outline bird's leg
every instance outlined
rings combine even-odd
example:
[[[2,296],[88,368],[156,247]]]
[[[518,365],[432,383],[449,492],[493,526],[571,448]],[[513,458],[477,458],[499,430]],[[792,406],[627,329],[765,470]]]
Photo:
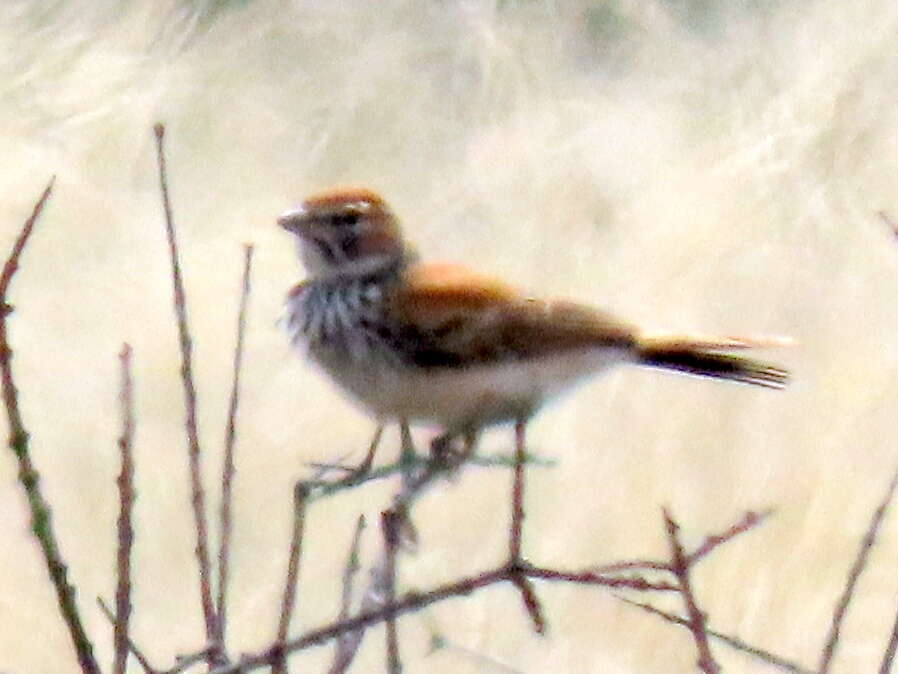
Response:
[[[456,436],[455,432],[445,432],[432,440],[430,445],[431,461],[436,467],[442,468],[447,466],[452,452],[451,445]]]
[[[434,439],[431,444],[431,451],[432,459],[438,467],[454,472],[474,454],[477,444],[477,434],[472,428],[459,432],[447,432]],[[460,450],[456,450],[452,445],[459,436],[464,444]]]
[[[416,451],[410,431],[407,419],[399,419],[401,446],[399,460],[399,465],[402,476],[403,485],[409,484],[413,476],[413,472],[417,457]]]
[[[384,424],[379,424],[376,429],[371,441],[367,452],[364,458],[360,464],[354,468],[348,470],[347,474],[340,480],[340,484],[351,485],[355,484],[364,478],[370,472],[374,457],[378,448],[384,428]]]

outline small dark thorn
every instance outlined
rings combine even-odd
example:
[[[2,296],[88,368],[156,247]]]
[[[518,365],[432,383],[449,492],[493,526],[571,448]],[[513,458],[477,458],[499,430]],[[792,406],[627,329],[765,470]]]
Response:
[[[156,135],[157,139],[161,140],[164,136],[165,132],[165,126],[162,122],[157,122],[153,127],[155,135]]]

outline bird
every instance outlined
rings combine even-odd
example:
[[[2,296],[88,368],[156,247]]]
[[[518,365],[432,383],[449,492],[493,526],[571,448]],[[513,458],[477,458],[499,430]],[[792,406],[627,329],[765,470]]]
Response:
[[[435,424],[441,431],[430,447],[443,451],[458,439],[465,441],[464,456],[470,454],[481,429],[508,421],[525,426],[545,402],[583,380],[600,374],[615,365],[628,363],[775,389],[783,389],[789,380],[788,370],[738,354],[742,350],[788,343],[785,338],[713,337],[647,332],[600,309],[571,300],[533,297],[505,282],[454,263],[422,262],[391,207],[378,193],[366,187],[338,186],[313,194],[277,219],[277,224],[293,236],[308,278],[289,290],[282,319],[290,340],[382,425],[393,421]],[[374,444],[362,466],[370,467]]]

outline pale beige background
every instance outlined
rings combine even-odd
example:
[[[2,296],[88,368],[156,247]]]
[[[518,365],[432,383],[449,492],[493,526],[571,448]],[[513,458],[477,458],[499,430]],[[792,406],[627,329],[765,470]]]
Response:
[[[285,288],[302,276],[291,247],[272,219],[310,190],[335,181],[365,182],[386,193],[426,257],[460,259],[536,290],[594,302],[654,328],[794,335],[801,346],[771,356],[795,370],[794,384],[783,394],[625,368],[588,385],[546,410],[531,427],[532,448],[559,461],[555,469],[531,471],[525,550],[538,563],[565,567],[666,553],[659,508],[672,507],[692,543],[738,519],[746,508],[777,507],[775,519],[703,563],[695,578],[714,626],[813,667],[855,548],[898,460],[895,336],[898,332],[898,245],[874,213],[883,208],[898,216],[898,10],[891,0],[732,3],[682,2],[424,2],[26,2],[0,4],[0,221],[4,251],[51,173],[58,186],[15,282],[12,328],[21,401],[65,555],[101,660],[110,661],[110,633],[92,601],[113,591],[118,352],[123,339],[134,345],[138,408],[134,634],[159,664],[201,642],[182,432],[183,410],[151,129],[156,120],[168,122],[171,181],[195,340],[202,431],[211,486],[220,462],[242,242],[257,244],[240,433],[231,630],[236,651],[259,648],[274,632],[290,514],[290,490],[306,462],[362,451],[373,425],[289,349],[274,324]],[[695,656],[688,635],[618,602],[606,591],[540,586],[552,633],[534,638],[514,592],[503,586],[401,621],[407,672],[505,672],[460,651],[467,648],[522,672],[676,673],[693,671]],[[0,467],[0,672],[72,672],[76,669],[27,521],[13,457],[3,450]],[[402,560],[402,585],[419,588],[497,563],[505,548],[508,474],[467,469],[456,483],[435,489],[420,505],[421,551]],[[327,621],[336,611],[340,566],[357,512],[376,515],[391,491],[384,485],[316,506],[310,517],[297,628]],[[847,622],[835,672],[875,670],[896,610],[898,534],[889,519]],[[382,631],[368,637],[355,671],[382,671]],[[728,673],[771,670],[721,646],[714,649]],[[295,662],[295,671],[322,671],[331,651],[322,648]],[[424,657],[433,628],[457,647]],[[485,438],[488,450],[507,450],[512,436],[502,429]],[[379,546],[370,528],[366,560]]]

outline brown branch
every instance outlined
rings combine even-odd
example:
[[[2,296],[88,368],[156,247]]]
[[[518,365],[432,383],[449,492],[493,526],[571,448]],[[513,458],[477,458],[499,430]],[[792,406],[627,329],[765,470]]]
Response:
[[[774,511],[769,509],[758,513],[749,510],[744,516],[742,520],[733,525],[722,534],[708,536],[705,540],[697,549],[687,556],[687,565],[691,566],[706,556],[716,548],[738,536],[760,525]]]
[[[142,651],[129,636],[127,642],[128,648],[143,669],[146,674],[163,674],[158,668],[153,667]],[[115,613],[110,608],[102,598],[98,596],[96,599],[100,609],[114,628],[118,623]]]
[[[879,674],[890,674],[892,670],[892,666],[898,646],[898,617],[897,615],[884,653],[879,672]]]
[[[525,424],[522,420],[515,423],[515,459],[513,469],[512,508],[509,542],[509,558],[513,564],[521,561],[522,533],[523,522],[525,515],[523,505],[524,473],[524,442]]]
[[[127,663],[129,636],[128,632],[131,610],[131,551],[133,543],[132,513],[135,498],[132,448],[134,428],[133,405],[133,387],[131,375],[131,347],[125,343],[119,356],[121,364],[121,391],[122,433],[118,441],[121,457],[121,471],[117,481],[119,490],[120,510],[117,526],[118,534],[116,608],[116,619],[114,627],[114,638],[115,652],[113,670],[114,674],[125,674]]]
[[[689,574],[689,563],[678,537],[679,527],[665,509],[664,514],[666,529],[671,550],[671,570],[678,580],[689,618],[688,625],[693,637],[699,657],[697,663],[702,672],[709,674],[718,674],[719,668],[711,653],[706,628],[706,617],[697,604],[691,585]]]
[[[100,670],[94,656],[92,643],[85,631],[76,603],[76,589],[67,581],[67,567],[63,559],[53,527],[51,510],[40,489],[40,476],[32,461],[29,449],[29,435],[25,428],[18,404],[18,395],[11,364],[13,354],[7,334],[7,319],[13,310],[7,296],[10,284],[19,266],[19,261],[36,223],[52,192],[55,177],[50,180],[24,224],[0,273],[0,375],[4,405],[8,421],[9,445],[18,460],[18,479],[25,491],[30,512],[32,532],[38,541],[57,597],[59,608],[73,644],[81,670],[86,674],[98,674]]]
[[[640,591],[659,591],[664,592],[679,591],[679,586],[664,582],[651,582],[639,576],[619,576],[598,574],[591,570],[581,571],[566,571],[542,568],[523,562],[518,567],[518,571],[528,578],[548,581],[600,586],[612,588],[625,588]]]
[[[815,674],[815,673],[793,662],[762,649],[753,646],[740,639],[706,628],[706,634],[739,651],[755,657],[783,670],[797,674]],[[662,618],[668,622],[690,629],[690,622],[684,618],[661,610],[649,604],[635,601],[619,595],[614,595],[618,600]]]
[[[339,622],[349,619],[353,592],[354,578],[360,568],[359,559],[359,551],[361,536],[365,526],[365,520],[364,515],[359,515],[343,574],[342,579],[341,605],[337,620]],[[343,674],[348,668],[355,656],[358,646],[361,642],[361,638],[352,638],[356,633],[337,638],[334,662],[329,670],[329,674]]]
[[[180,267],[178,249],[167,180],[164,142],[165,126],[158,122],[154,127],[165,222],[170,257],[174,299],[174,308],[179,335],[182,364],[181,374],[185,398],[186,416],[185,423],[188,445],[189,468],[192,493],[192,506],[196,531],[196,553],[199,571],[200,595],[207,641],[215,644],[218,633],[215,609],[212,598],[210,562],[204,492],[202,484],[201,453],[197,429],[197,399],[192,370],[192,343],[188,325],[186,299]]]
[[[286,641],[295,605],[305,523],[305,515],[309,492],[308,486],[303,482],[298,482],[294,489],[294,517],[287,573],[277,633],[277,642],[282,643]],[[282,656],[272,662],[272,674],[286,674],[286,659]]]
[[[383,571],[384,583],[383,603],[387,605],[395,603],[396,558],[400,540],[400,530],[403,516],[392,510],[387,510],[382,513],[381,521],[385,547],[384,572]],[[387,670],[388,674],[401,674],[402,668],[398,642],[397,626],[395,616],[391,616],[386,619],[386,638]]]
[[[659,571],[670,571],[670,564],[666,562],[661,562],[653,560],[630,560],[600,565],[592,568],[593,571],[600,574],[614,573],[633,570],[638,571],[648,570]]]
[[[234,450],[236,439],[236,419],[239,402],[240,379],[248,301],[251,288],[250,284],[251,268],[254,249],[252,245],[246,245],[244,249],[244,264],[239,305],[233,365],[232,387],[226,426],[224,446],[224,458],[222,478],[222,501],[220,515],[220,545],[218,557],[217,635],[217,640],[224,651],[227,608],[227,593],[229,581],[231,535],[233,526],[232,517],[233,480],[235,471]]]
[[[467,596],[480,589],[503,582],[514,582],[515,577],[521,575],[527,578],[570,582],[578,584],[611,587],[625,587],[631,589],[668,591],[678,589],[666,583],[653,584],[641,579],[633,579],[614,577],[602,577],[590,572],[568,572],[534,567],[523,563],[519,566],[505,565],[437,587],[425,592],[408,592],[392,604],[375,609],[364,609],[355,617],[334,622],[307,632],[303,635],[290,640],[277,642],[257,654],[244,656],[239,662],[214,669],[210,674],[243,674],[258,668],[267,667],[288,654],[322,644],[346,634],[362,630],[383,622],[392,617],[397,617],[453,597]]]
[[[509,542],[509,567],[520,568],[523,564],[521,552],[522,546],[522,531],[525,515],[523,503],[525,462],[525,435],[526,421],[518,420],[515,425],[515,460],[513,468],[512,509]],[[531,619],[535,631],[539,634],[545,634],[546,625],[538,598],[533,587],[523,574],[518,573],[513,576],[512,581],[521,594],[522,601],[527,612]]]
[[[861,542],[859,549],[834,612],[828,637],[823,649],[820,664],[818,668],[819,674],[827,674],[839,642],[841,625],[852,599],[856,585],[867,564],[870,551],[875,543],[877,534],[898,485],[898,471],[892,478],[887,491],[874,513],[867,531]]]

